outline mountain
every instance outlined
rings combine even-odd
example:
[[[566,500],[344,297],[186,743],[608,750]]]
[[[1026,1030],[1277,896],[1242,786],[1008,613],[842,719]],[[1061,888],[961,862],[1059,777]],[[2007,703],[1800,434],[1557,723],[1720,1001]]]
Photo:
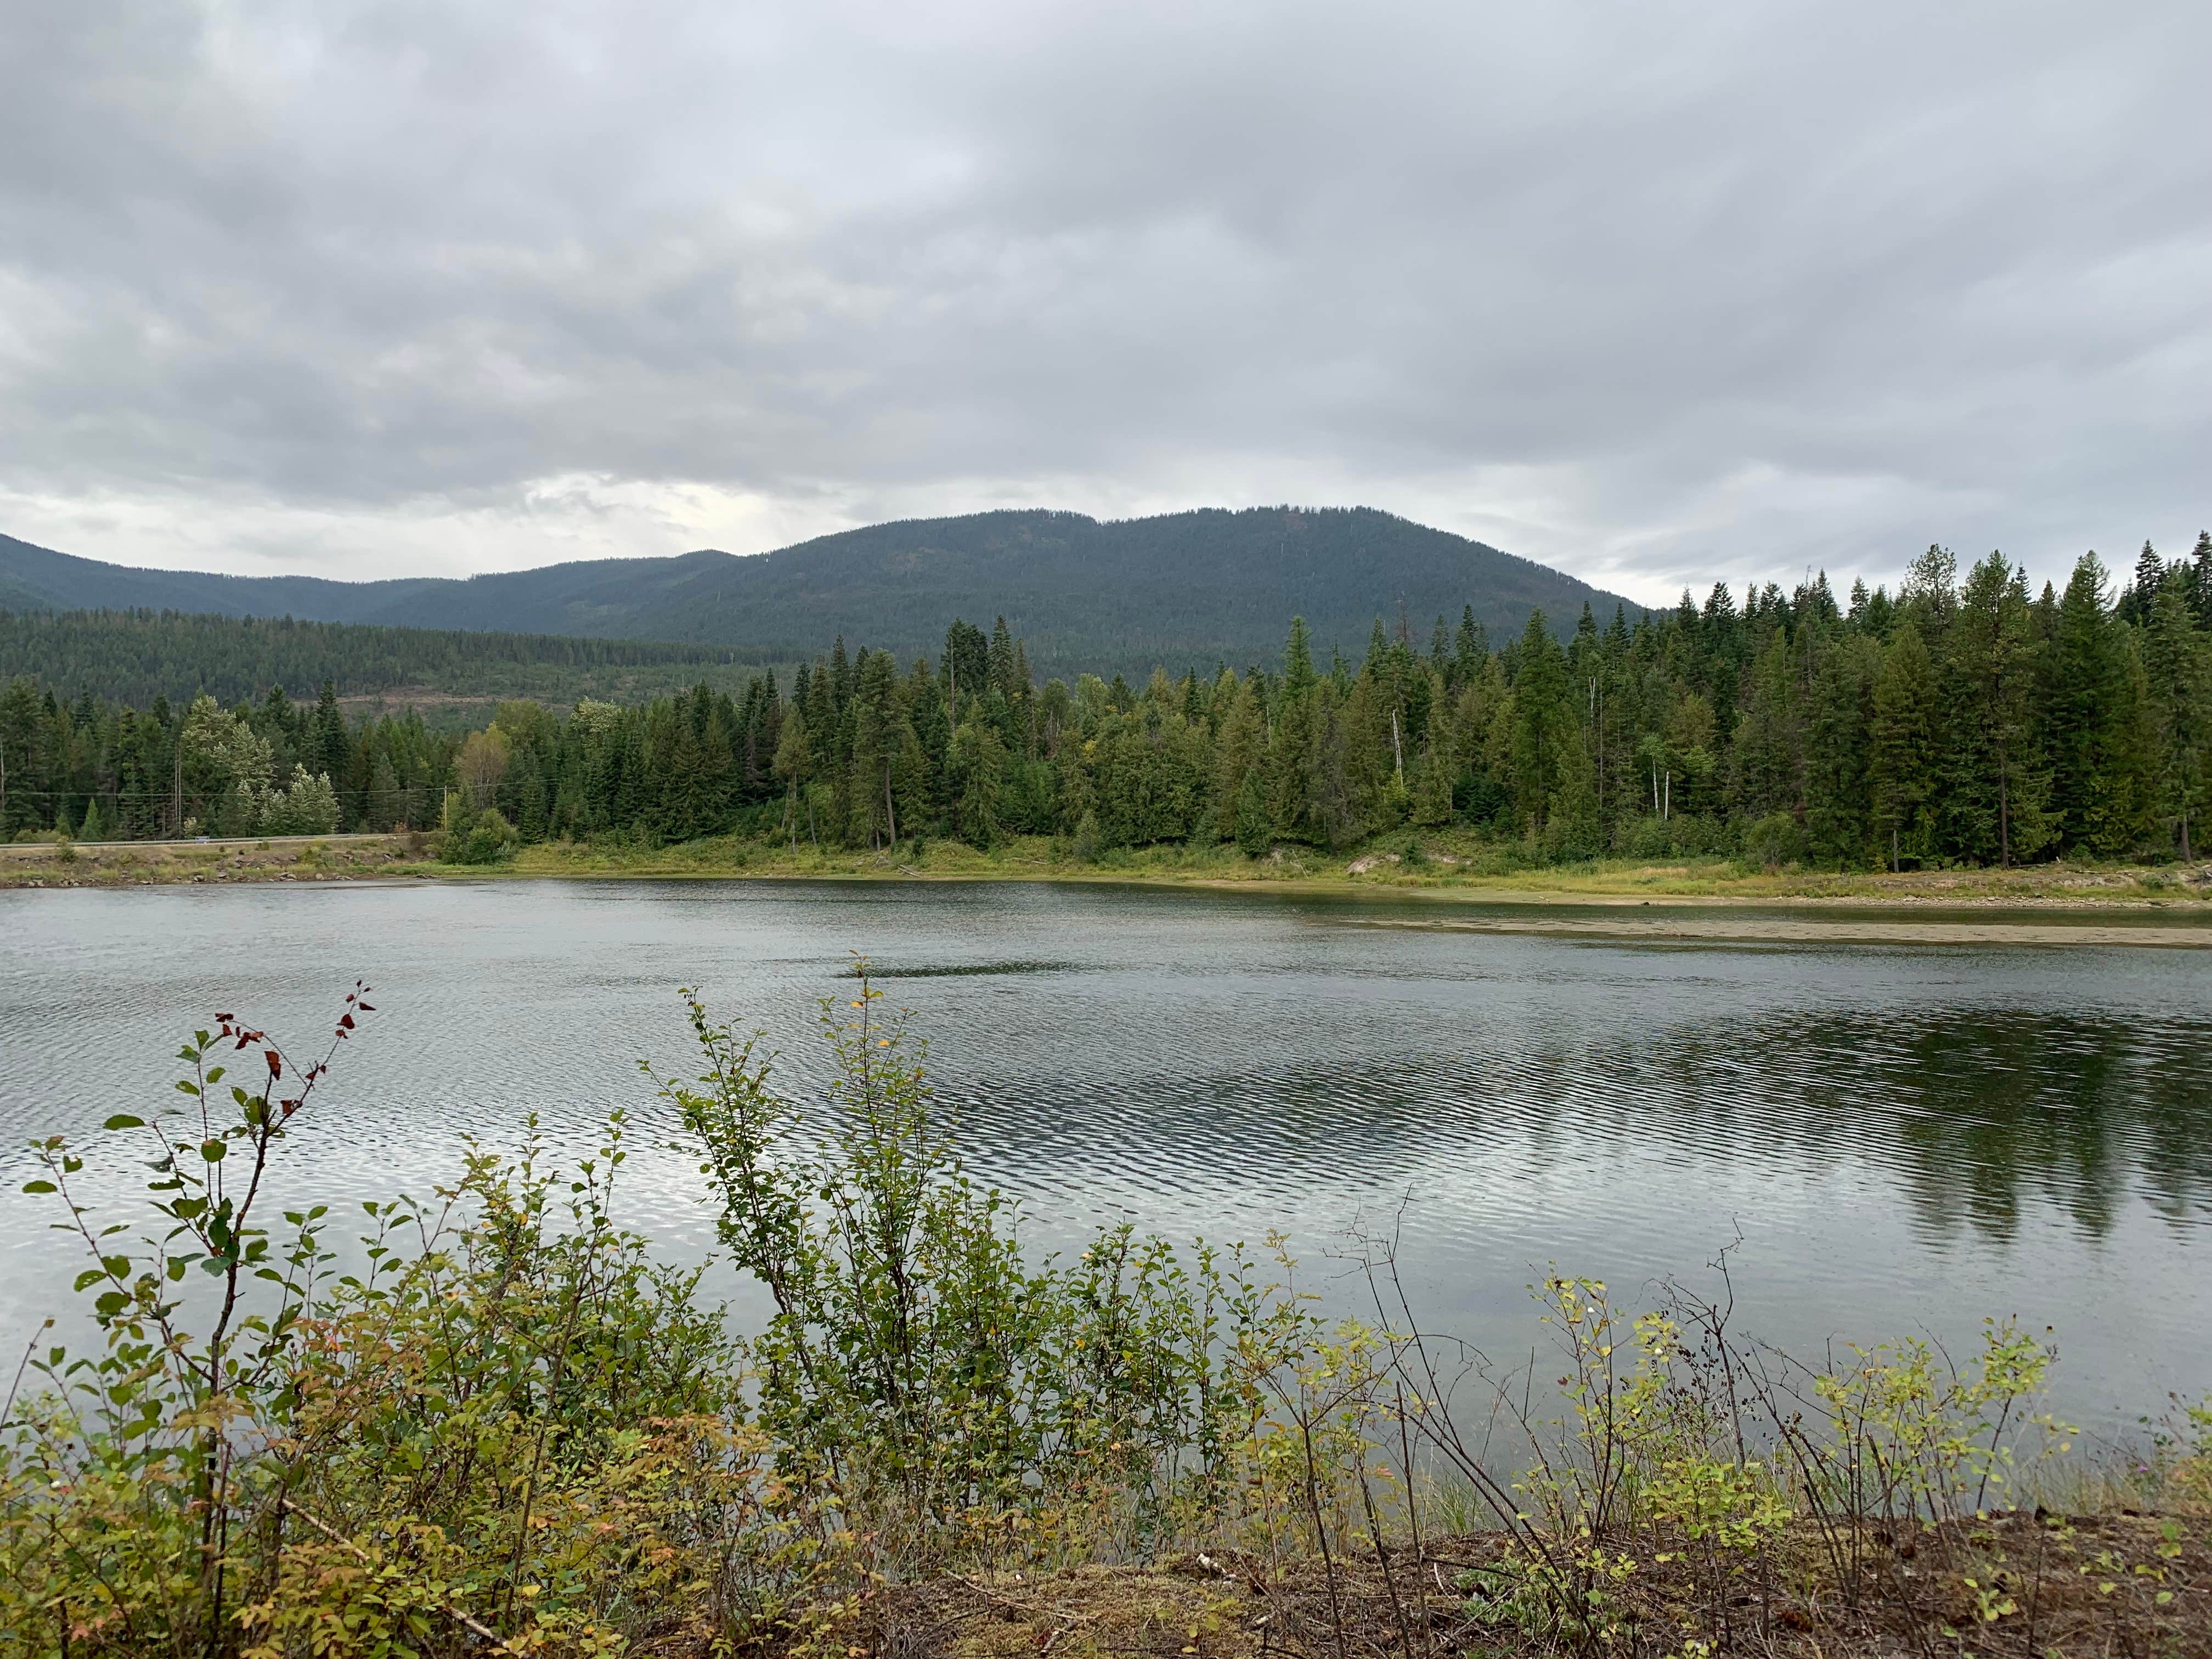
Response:
[[[1134,673],[1276,659],[1286,617],[1305,616],[1321,661],[1336,647],[1357,658],[1377,616],[1395,622],[1401,608],[1423,644],[1437,615],[1455,624],[1467,605],[1496,639],[1519,631],[1536,608],[1564,630],[1589,603],[1605,621],[1622,600],[1542,565],[1377,510],[1271,508],[1199,511],[1107,523],[1072,513],[1025,510],[890,523],[823,537],[764,555],[740,557],[709,549],[672,557],[591,561],[467,578],[349,582],[299,576],[252,578],[131,568],[82,559],[0,536],[0,607],[23,610],[145,609],[376,624],[674,641],[726,647],[760,661],[811,657],[832,635],[911,656],[937,652],[955,616],[986,626],[1003,614],[1040,675]]]
[[[761,670],[793,666],[755,662],[725,647],[492,632],[463,632],[142,610],[86,611],[0,611],[0,684],[25,674],[66,702],[85,693],[143,708],[161,696],[179,703],[205,691],[226,704],[258,698],[275,685],[295,699],[313,699],[324,682],[332,682],[341,700],[385,699],[441,718],[465,716],[483,704],[514,696],[564,706],[583,697],[632,703],[702,684],[738,696]]]

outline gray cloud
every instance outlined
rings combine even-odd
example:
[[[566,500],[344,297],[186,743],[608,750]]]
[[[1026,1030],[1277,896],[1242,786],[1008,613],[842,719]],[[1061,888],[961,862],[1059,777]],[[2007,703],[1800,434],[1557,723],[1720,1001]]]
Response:
[[[1112,513],[1257,500],[1359,501],[1403,510],[1653,599],[1688,580],[1896,569],[1928,540],[2005,549],[2051,575],[2083,547],[2185,539],[2212,515],[2212,108],[2198,82],[2212,19],[2202,6],[1670,4],[1534,8],[1280,5],[319,3],[99,4],[9,7],[0,43],[0,526],[95,556],[234,568],[461,569],[717,542],[741,551],[877,516],[1030,501]]]

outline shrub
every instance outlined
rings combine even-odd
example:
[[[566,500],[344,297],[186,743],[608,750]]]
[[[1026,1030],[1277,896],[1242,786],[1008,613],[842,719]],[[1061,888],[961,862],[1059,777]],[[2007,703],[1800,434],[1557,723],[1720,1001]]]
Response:
[[[812,1111],[776,1093],[757,1039],[738,1040],[686,994],[705,1068],[696,1080],[658,1079],[694,1138],[720,1203],[720,1233],[734,1261],[766,1285],[777,1311],[744,1350],[758,1385],[761,1421],[786,1449],[794,1473],[828,1481],[875,1520],[891,1549],[939,1550],[955,1518],[1012,1515],[1049,1528],[1077,1511],[1115,1510],[1108,1525],[1147,1533],[1218,1486],[1228,1449],[1257,1412],[1256,1373],[1311,1334],[1304,1306],[1261,1286],[1243,1255],[1200,1248],[1189,1260],[1125,1226],[1103,1230],[1074,1264],[1028,1264],[1019,1246],[1018,1206],[968,1176],[927,1081],[926,1045],[880,1012],[863,962],[858,996],[823,1000],[820,1026],[834,1061],[829,1090]]]
[[[0,1652],[368,1655],[458,1653],[475,1638],[515,1652],[601,1653],[674,1621],[723,1644],[843,1613],[849,1550],[741,1413],[739,1373],[718,1310],[696,1302],[697,1272],[659,1266],[611,1217],[625,1127],[617,1115],[599,1153],[566,1177],[545,1165],[534,1128],[519,1158],[470,1150],[462,1179],[432,1202],[370,1204],[366,1272],[337,1276],[322,1208],[289,1210],[272,1230],[279,1151],[301,1130],[331,1057],[301,1069],[261,1033],[226,1015],[186,1045],[186,1105],[151,1122],[118,1114],[108,1132],[147,1140],[156,1154],[144,1230],[99,1225],[70,1189],[83,1160],[59,1139],[36,1146],[46,1173],[28,1190],[58,1194],[94,1263],[81,1278],[102,1343],[89,1355],[51,1348],[30,1366],[38,1391],[8,1420],[0,1476]],[[356,989],[336,1030],[341,1042],[370,1009]]]
[[[1085,864],[1097,862],[1105,851],[1100,823],[1095,811],[1086,810],[1080,819],[1073,839],[1072,852],[1076,860]]]
[[[1802,864],[1808,855],[1808,844],[1802,825],[1790,813],[1773,813],[1752,823],[1744,831],[1741,861],[1751,868],[1774,871],[1790,865]]]
[[[499,863],[511,858],[520,841],[516,830],[495,808],[489,808],[474,814],[465,834],[448,833],[447,862],[468,866],[485,866]]]

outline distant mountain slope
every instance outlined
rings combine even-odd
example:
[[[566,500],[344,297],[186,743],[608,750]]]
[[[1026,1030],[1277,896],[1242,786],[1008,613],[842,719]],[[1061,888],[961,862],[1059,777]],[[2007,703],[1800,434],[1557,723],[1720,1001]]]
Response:
[[[482,631],[447,631],[181,612],[63,612],[0,609],[0,683],[27,674],[67,702],[82,693],[145,708],[159,696],[177,703],[205,691],[226,704],[256,698],[277,685],[295,699],[312,699],[326,679],[342,698],[388,696],[393,702],[434,708],[447,701],[529,697],[562,705],[585,697],[632,702],[702,683],[737,696],[760,670],[791,665],[753,663],[726,647]]]
[[[1401,603],[1423,643],[1436,615],[1455,621],[1468,604],[1495,637],[1521,629],[1534,608],[1570,628],[1586,601],[1608,618],[1618,598],[1530,561],[1370,508],[1207,510],[1104,524],[1071,512],[1012,511],[873,526],[747,558],[706,550],[674,557],[593,561],[458,580],[422,579],[356,583],[305,577],[248,578],[132,569],[76,558],[0,536],[0,605],[58,610],[147,608],[395,625],[684,641],[727,647],[761,660],[811,655],[834,634],[908,656],[937,650],[956,615],[986,626],[1003,613],[1040,674],[1130,672],[1274,660],[1288,616],[1304,615],[1323,661],[1333,647],[1358,655],[1377,615],[1395,620]]]

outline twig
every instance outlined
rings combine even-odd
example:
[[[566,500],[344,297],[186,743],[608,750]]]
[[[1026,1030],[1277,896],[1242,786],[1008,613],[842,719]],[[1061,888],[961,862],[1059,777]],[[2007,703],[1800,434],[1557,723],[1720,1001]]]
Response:
[[[1026,1605],[1000,1595],[985,1586],[957,1573],[947,1574],[952,1581],[963,1586],[984,1600],[1010,1612],[1030,1617],[1039,1610],[1034,1604]],[[1078,1611],[1050,1609],[1055,1620],[1064,1619],[1076,1623],[1089,1624],[1095,1622],[1095,1616]]]
[[[0,1407],[0,1425],[12,1420],[13,1408],[25,1374],[36,1349],[39,1340],[56,1322],[50,1316],[43,1322],[27,1346],[23,1359],[20,1363],[4,1405]]]
[[[356,1541],[344,1536],[289,1498],[279,1500],[283,1509],[300,1517],[333,1541],[349,1550],[364,1562],[374,1563],[374,1558]],[[474,1633],[494,1644],[501,1644],[501,1638],[493,1631],[455,1606],[448,1600],[444,1602],[444,1610]]]

